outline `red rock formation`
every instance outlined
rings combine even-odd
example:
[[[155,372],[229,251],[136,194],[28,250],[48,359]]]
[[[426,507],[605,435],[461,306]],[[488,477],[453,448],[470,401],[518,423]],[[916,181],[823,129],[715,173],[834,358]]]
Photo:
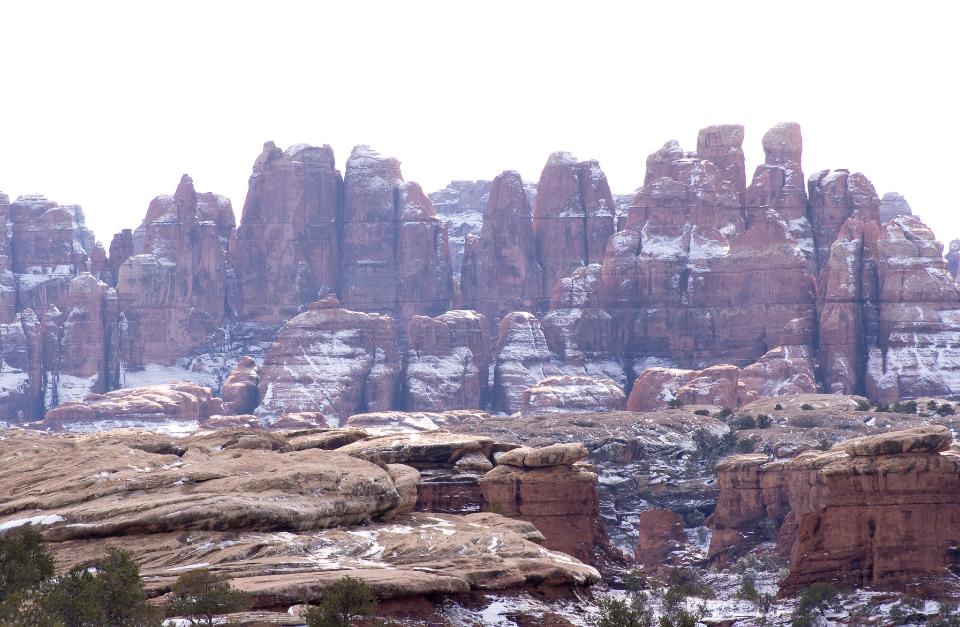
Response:
[[[877,333],[877,296],[875,288],[877,221],[868,214],[857,211],[844,223],[839,235],[830,248],[830,253],[819,278],[819,343],[820,373],[825,389],[832,393],[845,394],[860,393],[864,388],[863,375],[866,363],[866,346],[874,343]]]
[[[209,388],[186,382],[176,382],[168,384],[118,390],[102,394],[90,394],[82,402],[66,402],[46,412],[43,423],[49,427],[61,427],[79,424],[88,424],[100,421],[147,424],[151,423],[201,421],[213,415],[221,414],[221,400],[213,396]]]
[[[114,235],[111,241],[109,251],[109,263],[112,280],[110,284],[115,286],[119,276],[119,271],[120,267],[127,259],[135,254],[133,235],[132,229],[124,229]]]
[[[596,161],[578,162],[570,153],[558,152],[550,156],[541,174],[533,214],[533,229],[535,237],[537,257],[543,269],[545,296],[549,296],[562,278],[568,276],[581,266],[601,262],[607,239],[615,231],[613,199],[605,176]]]
[[[522,519],[533,523],[546,537],[545,547],[565,552],[587,562],[596,563],[608,539],[599,518],[599,506],[596,489],[598,476],[573,464],[575,460],[586,456],[586,449],[581,445],[572,445],[555,445],[547,456],[539,456],[536,449],[518,449],[523,455],[514,455],[509,465],[502,456],[499,465],[480,479],[480,487],[487,504],[505,516]],[[523,464],[528,454],[541,457],[533,467]]]
[[[545,296],[543,270],[536,256],[536,241],[534,237],[530,206],[519,173],[508,170],[495,178],[484,213],[481,237],[466,241],[461,278],[463,306],[483,313],[492,329],[496,328],[501,318],[510,312],[521,311],[535,311],[542,307]]]
[[[914,216],[899,216],[883,226],[877,246],[877,273],[880,306],[877,345],[870,350],[867,372],[867,392],[873,398],[886,402],[904,398],[923,396],[947,396],[960,393],[960,372],[956,340],[960,335],[960,289],[947,271],[946,261],[942,257],[942,246],[929,229]]]
[[[268,141],[254,165],[239,227],[231,244],[231,254],[239,276],[242,299],[237,308],[244,317],[281,321],[297,313],[308,304],[329,293],[336,293],[339,287],[339,254],[338,215],[343,183],[330,147],[294,146],[284,151]]]
[[[410,320],[407,331],[409,346],[405,358],[403,380],[406,410],[414,411],[437,411],[481,407],[486,398],[489,372],[489,340],[486,334],[486,323],[482,315],[471,311],[453,310],[436,317],[415,316]]]
[[[686,154],[672,141],[648,158],[645,184],[634,201],[625,229],[610,238],[603,264],[600,288],[600,305],[616,319],[620,349],[628,359],[662,359],[680,366],[695,367],[725,362],[744,367],[778,344],[786,325],[797,318],[809,321],[808,328],[813,328],[815,298],[808,244],[799,159],[799,127],[789,126],[775,128],[763,139],[768,163],[757,170],[752,186],[743,193],[739,162],[739,127],[706,128],[701,138],[703,154]],[[719,160],[720,166],[708,159],[707,154]]]
[[[41,344],[39,334],[40,322],[32,310],[27,309],[15,315],[13,323],[0,324],[0,365],[3,369],[0,373],[0,410],[5,420],[11,420],[19,422],[42,417],[44,403],[45,375],[41,361]]]
[[[197,194],[189,176],[184,175],[174,196],[158,196],[151,203],[145,221],[145,253],[130,257],[120,267],[118,286],[120,305],[126,324],[123,352],[128,367],[135,369],[149,363],[170,364],[206,342],[217,329],[226,314],[225,296],[227,269],[226,254],[215,223],[203,218],[228,201],[213,194]]]
[[[393,319],[388,316],[356,312],[341,308],[335,296],[331,296],[314,304],[306,311],[286,323],[268,352],[260,369],[257,414],[264,416],[306,411],[318,411],[335,421],[356,413],[387,410],[393,407],[397,397],[399,370],[396,332]]]
[[[64,319],[59,349],[59,358],[55,366],[58,376],[66,375],[79,378],[94,379],[86,391],[104,392],[118,387],[120,374],[118,299],[115,291],[87,272],[72,279],[69,285],[66,314]],[[76,399],[63,391],[58,391],[59,400]],[[47,367],[53,369],[53,363]]]
[[[855,440],[845,446],[846,455],[823,467],[820,472],[826,487],[826,495],[820,507],[800,514],[790,573],[781,585],[781,593],[792,593],[814,582],[826,580],[839,587],[858,588],[868,587],[933,592],[943,587],[960,563],[956,551],[956,530],[960,524],[960,458],[952,452],[940,453],[949,447],[951,436],[947,427],[930,426]]]
[[[243,356],[224,381],[222,394],[224,413],[229,414],[250,414],[256,409],[258,402],[259,369],[252,357]]]
[[[635,556],[637,563],[653,570],[664,566],[668,561],[671,553],[681,548],[685,542],[683,518],[674,512],[663,509],[656,509],[639,512],[637,524],[638,538]]]
[[[894,218],[901,215],[913,215],[911,207],[905,198],[900,194],[896,192],[889,192],[884,194],[880,200],[879,211],[879,216],[881,223],[886,223],[890,221]]]
[[[514,312],[505,316],[500,323],[495,353],[494,384],[494,405],[497,410],[510,413],[520,410],[524,391],[549,376],[562,374],[560,368],[549,349],[537,318],[532,314],[525,312]]]
[[[436,219],[433,206],[416,183],[403,183],[399,161],[381,156],[366,146],[356,146],[347,163],[344,181],[340,277],[341,281],[340,297],[345,306],[360,311],[373,311],[397,314],[404,318],[417,314],[437,315],[448,309],[452,300],[452,284],[446,226]]]
[[[728,364],[720,364],[698,371],[657,367],[644,369],[633,384],[627,406],[628,411],[646,411],[663,409],[674,399],[685,405],[708,404],[734,409],[763,397],[817,392],[812,351],[803,344],[782,346],[772,349],[756,362],[742,369]]]
[[[520,412],[524,414],[536,414],[552,412],[591,412],[618,411],[624,409],[626,399],[622,390],[614,381],[607,379],[572,375],[548,376],[522,393]]]

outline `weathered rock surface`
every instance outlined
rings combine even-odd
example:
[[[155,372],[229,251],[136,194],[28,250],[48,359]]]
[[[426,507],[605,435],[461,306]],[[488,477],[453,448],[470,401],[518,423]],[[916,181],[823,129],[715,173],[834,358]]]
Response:
[[[665,408],[674,399],[684,405],[714,405],[734,409],[763,397],[817,392],[812,351],[802,344],[773,348],[756,362],[742,369],[728,364],[719,364],[700,371],[664,368],[648,368],[639,375],[633,385],[627,404],[628,411],[645,411]]]
[[[221,240],[217,224],[207,218],[230,208],[229,201],[220,195],[196,193],[191,177],[184,175],[174,195],[157,197],[150,204],[144,223],[145,231],[144,252],[130,257],[120,266],[117,291],[125,323],[122,354],[129,368],[135,370],[151,363],[169,365],[207,341],[223,320],[226,312],[227,257],[225,240]]]
[[[361,440],[337,449],[341,453],[378,463],[391,464],[406,464],[416,468],[440,465],[452,465],[465,456],[470,454],[479,453],[488,458],[492,456],[493,439],[485,436],[475,436],[438,431],[415,433],[399,433]]]
[[[613,198],[605,176],[596,161],[579,162],[570,153],[558,152],[551,155],[543,169],[537,188],[537,195],[533,213],[533,226],[537,256],[543,269],[545,296],[549,296],[562,278],[571,275],[577,268],[602,261],[606,241],[615,230]]]
[[[224,411],[228,414],[248,414],[253,412],[258,404],[259,369],[253,357],[243,356],[224,381],[222,394]]]
[[[244,317],[281,321],[299,313],[301,308],[318,299],[339,289],[339,255],[338,216],[343,179],[336,167],[332,149],[328,146],[318,147],[298,145],[282,150],[268,141],[254,164],[239,228],[230,246],[240,281],[242,301],[236,306]]]
[[[561,374],[561,370],[549,349],[538,320],[534,315],[526,312],[514,312],[505,316],[500,323],[495,352],[494,380],[495,390],[494,406],[497,410],[509,413],[519,411],[523,405],[523,396],[524,392],[549,376]]]
[[[587,450],[581,445],[559,445],[542,449],[531,449],[524,454],[524,467],[500,464],[483,476],[479,484],[487,505],[502,514],[531,522],[544,534],[546,547],[567,553],[589,563],[596,563],[607,543],[606,533],[600,520],[597,492],[597,475],[573,465],[573,461],[584,458]]]
[[[87,395],[82,401],[66,402],[46,412],[44,424],[55,427],[76,427],[82,429],[84,425],[100,422],[114,423],[120,425],[152,423],[201,421],[221,412],[221,400],[213,396],[209,388],[186,382],[171,383],[139,388],[127,388],[104,393]]]
[[[624,409],[626,398],[622,390],[613,380],[571,375],[549,376],[522,392],[520,412],[533,414],[557,411],[569,412],[574,411],[592,412],[603,411],[616,411]]]
[[[659,509],[640,511],[637,523],[638,537],[635,558],[637,563],[654,570],[667,563],[671,553],[681,548],[684,542],[684,522],[681,516],[669,510]]]
[[[486,400],[489,376],[489,341],[484,316],[471,311],[452,310],[436,317],[415,316],[410,320],[407,333],[409,346],[405,356],[403,382],[407,409],[411,411],[437,411],[482,407]]]
[[[884,194],[880,200],[879,211],[879,216],[881,223],[885,223],[900,215],[913,215],[912,209],[906,199],[900,194],[896,192],[889,192]]]
[[[845,449],[856,456],[838,459],[819,470],[827,491],[821,507],[800,514],[790,571],[781,588],[783,592],[794,591],[827,577],[838,586],[887,588],[935,593],[958,565],[954,530],[960,522],[960,503],[956,497],[960,476],[960,459],[954,453],[939,453],[950,441],[950,433],[944,426],[888,434],[849,444]]]
[[[544,273],[536,254],[536,242],[533,231],[531,208],[519,173],[508,170],[494,179],[483,215],[483,229],[477,239],[467,238],[461,276],[461,285],[463,306],[483,314],[493,329],[507,313],[518,311],[535,311],[542,307],[545,298]]]
[[[924,396],[949,396],[960,392],[957,340],[960,336],[960,289],[947,271],[946,261],[942,258],[942,246],[928,228],[913,216],[901,216],[884,225],[878,244],[877,276],[879,288],[879,333],[876,346],[870,348],[867,367],[866,388],[870,397],[887,402],[902,398]]]
[[[316,601],[345,574],[364,579],[377,597],[390,598],[509,588],[527,585],[589,585],[600,580],[597,571],[568,556],[542,548],[543,536],[532,524],[489,513],[457,516],[430,513],[406,514],[415,501],[418,471],[402,465],[381,466],[336,452],[314,449],[291,451],[282,438],[261,432],[236,430],[179,438],[122,430],[90,436],[55,436],[21,431],[8,433],[0,441],[0,459],[17,465],[19,472],[0,475],[0,528],[7,529],[30,523],[38,525],[60,568],[68,568],[117,545],[134,553],[151,594],[163,594],[179,574],[200,564],[232,580],[232,586],[251,592],[257,608]]]
[[[389,410],[395,402],[399,372],[396,332],[393,321],[389,316],[356,312],[341,308],[334,296],[313,304],[310,309],[287,322],[266,356],[260,370],[257,414],[268,415],[305,411],[319,411],[332,420],[344,419],[355,412]]]

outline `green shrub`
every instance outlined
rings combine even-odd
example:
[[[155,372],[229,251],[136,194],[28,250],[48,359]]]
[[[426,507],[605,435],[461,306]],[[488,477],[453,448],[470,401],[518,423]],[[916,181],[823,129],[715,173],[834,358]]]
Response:
[[[779,536],[780,526],[778,522],[774,519],[769,517],[765,517],[758,524],[761,534],[764,540],[772,542],[777,541]]]
[[[875,411],[881,413],[889,412],[890,408],[888,404],[884,403],[878,403],[875,407]]]
[[[757,416],[756,423],[757,428],[762,429],[766,429],[771,427],[773,423],[772,417],[766,414],[761,414]]]
[[[938,405],[936,401],[934,400],[929,400],[926,405],[927,409],[932,410],[936,410]]]
[[[868,401],[861,399],[857,400],[856,407],[856,411],[862,412],[870,410],[870,405]]]
[[[193,623],[213,627],[215,616],[248,610],[251,604],[250,594],[232,588],[229,581],[212,573],[207,569],[201,568],[189,571],[179,576],[173,585],[166,611],[171,615],[187,617]]]
[[[0,600],[16,594],[22,593],[36,588],[41,584],[52,578],[55,573],[53,560],[43,544],[42,535],[31,525],[26,525],[0,536]]]
[[[807,411],[815,409],[812,405],[808,403],[805,403],[801,405],[801,410]]]
[[[917,404],[914,400],[910,400],[902,403],[898,402],[893,404],[892,409],[894,413],[911,414],[916,414],[917,410]]]
[[[48,614],[69,627],[83,627],[95,625],[107,625],[119,627],[146,627],[159,626],[161,622],[157,610],[146,603],[147,596],[140,579],[138,566],[129,552],[115,547],[109,547],[106,556],[89,564],[79,564],[55,581],[46,593],[42,602]]]
[[[682,401],[678,398],[673,398],[668,401],[667,407],[673,409],[681,408],[683,405]]]
[[[777,403],[774,408],[775,411],[782,411],[784,408],[782,404],[778,403]]]
[[[728,423],[731,428],[737,430],[747,430],[756,428],[757,424],[753,416],[748,414],[738,415],[733,417]]]
[[[647,598],[644,593],[633,594],[630,600],[607,598],[600,599],[597,603],[599,614],[595,623],[596,627],[653,627],[653,613],[647,603]]]
[[[306,618],[308,627],[350,627],[355,624],[354,619],[373,616],[377,607],[377,602],[366,583],[361,579],[344,576],[325,594],[321,604],[309,610]],[[611,627],[617,623],[608,623]]]
[[[696,415],[701,416],[709,416],[709,411],[705,409],[699,409],[692,412]]]
[[[828,584],[820,582],[811,585],[801,594],[796,607],[791,615],[791,627],[809,627],[816,624],[817,618],[822,615],[824,611],[837,604],[839,600],[839,592]]]
[[[721,420],[725,419],[733,414],[733,410],[729,408],[723,407],[717,413],[717,418],[721,419]]]
[[[945,403],[938,408],[937,407],[936,413],[941,416],[955,415],[955,408],[951,404]]]
[[[816,445],[816,449],[822,451],[826,451],[831,449],[833,445],[829,440],[825,438],[821,438]]]
[[[670,569],[667,578],[667,582],[669,586],[667,594],[671,594],[672,589],[672,598],[681,597],[695,597],[705,599],[711,599],[715,598],[715,592],[710,585],[702,581],[698,573],[692,569],[675,567]]]

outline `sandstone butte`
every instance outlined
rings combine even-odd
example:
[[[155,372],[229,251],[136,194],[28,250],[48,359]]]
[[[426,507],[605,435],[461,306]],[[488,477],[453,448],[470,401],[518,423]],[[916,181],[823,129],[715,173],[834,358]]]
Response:
[[[398,161],[363,145],[353,149],[340,174],[332,148],[297,145],[284,150],[269,142],[255,160],[239,221],[224,196],[199,191],[185,174],[172,194],[155,197],[138,227],[117,233],[106,249],[85,226],[83,211],[36,196],[0,200],[0,336],[4,337],[0,404],[7,422],[35,421],[62,403],[82,402],[86,395],[183,379],[204,384],[225,401],[224,411],[272,418],[284,413],[323,412],[331,423],[361,411],[487,409],[504,412],[614,409],[655,410],[671,402],[709,402],[735,408],[765,396],[817,392],[864,395],[876,401],[960,393],[954,337],[960,330],[960,293],[954,280],[957,264],[901,196],[891,192],[880,198],[865,175],[844,169],[822,170],[804,178],[800,126],[785,122],[763,134],[764,162],[748,177],[743,151],[744,128],[733,124],[702,128],[693,152],[671,141],[648,157],[642,185],[629,203],[613,193],[599,163],[560,152],[550,155],[535,185],[508,170],[491,181],[458,181],[430,196],[403,178]],[[297,376],[278,376],[274,367],[303,348]],[[304,394],[311,381],[325,381],[323,393]]]

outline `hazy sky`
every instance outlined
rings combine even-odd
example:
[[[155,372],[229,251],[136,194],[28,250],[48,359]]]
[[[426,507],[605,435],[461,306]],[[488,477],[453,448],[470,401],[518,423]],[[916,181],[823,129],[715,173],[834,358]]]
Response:
[[[165,2],[4,2],[0,7],[0,189],[12,197],[38,191],[60,202],[83,204],[89,223],[106,245],[116,229],[137,226],[153,196],[173,192],[182,172],[191,173],[198,189],[229,195],[239,218],[251,167],[264,142],[332,144],[341,168],[354,144],[365,143],[402,161],[404,175],[430,191],[455,178],[490,178],[507,168],[535,181],[549,153],[558,149],[600,160],[615,192],[630,192],[642,182],[645,158],[670,138],[693,150],[698,129],[713,123],[745,124],[748,176],[761,158],[760,140],[765,129],[780,121],[798,121],[804,130],[804,173],[832,167],[863,171],[881,192],[899,190],[944,241],[960,235],[958,96],[958,11],[949,2],[646,2],[604,1],[282,2]]]

